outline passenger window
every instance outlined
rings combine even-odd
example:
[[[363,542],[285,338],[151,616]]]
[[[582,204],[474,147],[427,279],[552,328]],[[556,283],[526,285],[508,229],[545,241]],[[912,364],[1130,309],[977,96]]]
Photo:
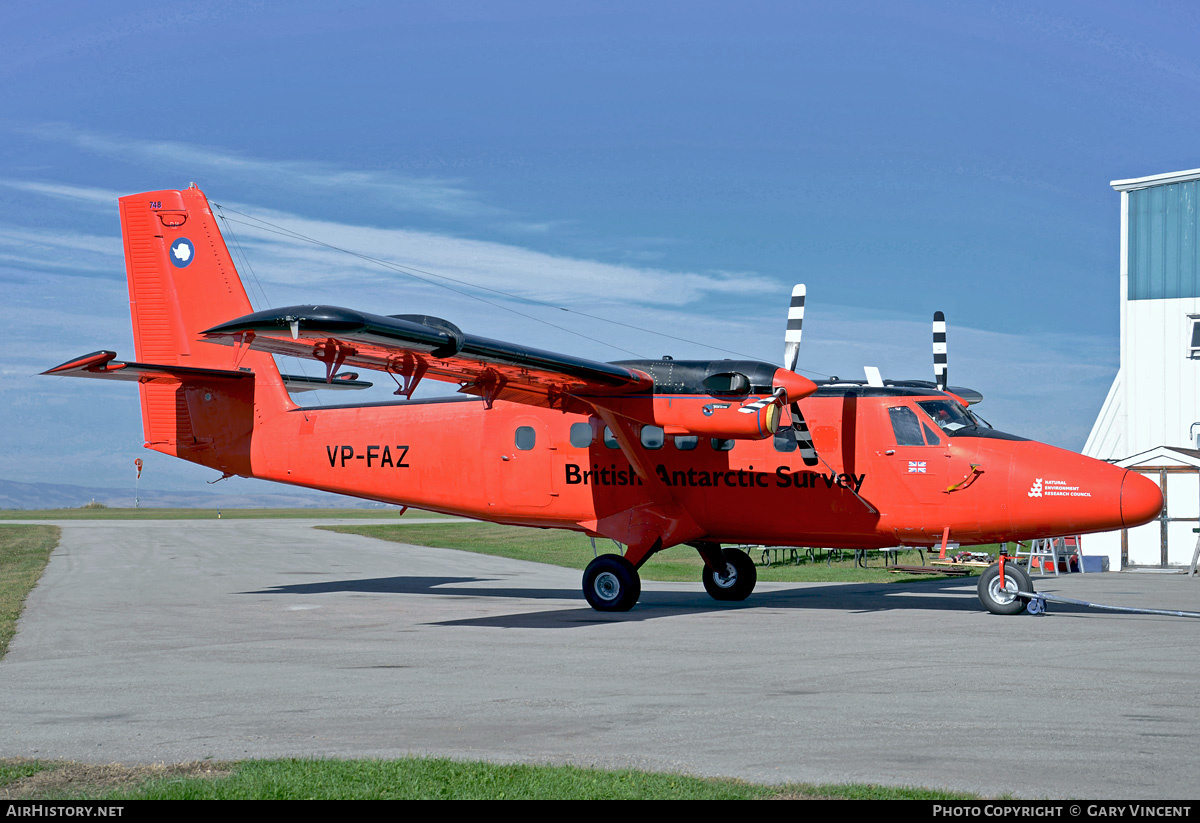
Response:
[[[729,439],[711,438],[710,442],[713,450],[716,451],[729,451],[733,449],[735,442],[733,439]]]
[[[605,446],[610,449],[619,449],[620,445],[609,427],[605,426],[603,437]]]
[[[788,427],[779,429],[775,434],[773,440],[775,451],[782,453],[789,453],[797,450],[797,444],[794,429]]]
[[[921,425],[915,413],[909,408],[905,406],[888,408],[889,414],[897,445],[906,446],[921,446],[926,445],[921,433]]]
[[[696,449],[698,444],[699,438],[696,436],[687,436],[677,435],[673,437],[675,448],[680,451],[688,451]]]
[[[642,444],[645,448],[654,450],[661,449],[665,443],[664,431],[661,427],[655,426],[647,425],[642,427],[640,435],[640,439]]]
[[[588,422],[579,422],[571,425],[570,430],[570,443],[573,447],[580,448],[589,448],[593,440],[593,430],[592,425]]]
[[[516,429],[515,436],[515,445],[518,450],[530,450],[534,448],[536,438],[536,434],[534,428],[527,426],[521,426]]]

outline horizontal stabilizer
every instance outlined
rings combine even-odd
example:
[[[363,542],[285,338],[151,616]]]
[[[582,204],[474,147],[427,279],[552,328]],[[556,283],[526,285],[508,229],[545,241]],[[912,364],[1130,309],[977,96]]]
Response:
[[[341,373],[334,375],[332,380],[327,383],[325,378],[285,374],[281,375],[284,385],[290,393],[294,393],[321,390],[360,390],[369,388],[373,386],[372,382],[358,380],[355,373]]]
[[[206,379],[237,379],[252,378],[253,374],[248,371],[224,370],[118,361],[114,351],[98,351],[74,359],[41,373],[47,375],[121,380],[132,382],[166,381],[175,382],[185,378]]]

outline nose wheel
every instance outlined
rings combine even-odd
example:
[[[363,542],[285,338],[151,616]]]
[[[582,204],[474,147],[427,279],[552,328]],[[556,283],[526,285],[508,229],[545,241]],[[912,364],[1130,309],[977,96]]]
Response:
[[[719,601],[743,601],[752,593],[757,581],[756,567],[753,561],[746,553],[734,548],[723,548],[720,559],[715,565],[717,569],[711,569],[706,565],[702,572],[703,585],[710,596]]]
[[[993,614],[1008,615],[1018,614],[1025,610],[1030,598],[1019,596],[1018,592],[1033,593],[1033,586],[1026,572],[1014,562],[1005,562],[1003,587],[1000,581],[999,564],[990,565],[980,577],[977,590],[979,598],[986,609]]]

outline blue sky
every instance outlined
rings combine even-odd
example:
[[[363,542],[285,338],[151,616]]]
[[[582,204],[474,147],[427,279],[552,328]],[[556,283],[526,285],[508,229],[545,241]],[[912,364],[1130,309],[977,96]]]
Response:
[[[107,347],[133,357],[115,197],[196,182],[225,212],[250,265],[242,272],[257,307],[321,301],[387,313],[434,313],[472,332],[594,358],[751,356],[779,362],[788,294],[794,281],[808,284],[810,305],[800,365],[815,374],[861,377],[863,365],[880,365],[886,377],[930,378],[929,321],[935,309],[949,317],[951,381],[985,393],[980,411],[999,427],[1078,450],[1117,370],[1118,197],[1107,181],[1200,166],[1194,114],[1200,85],[1200,9],[1186,3],[746,3],[199,3],[49,3],[0,8],[0,282],[7,304],[0,345],[0,478],[128,486],[134,456],[147,460],[146,483],[161,488],[200,488],[213,473],[142,450],[136,391],[125,385],[32,376],[77,354]],[[695,341],[691,344],[476,290],[489,304],[364,261],[253,228],[236,212],[395,263]]]

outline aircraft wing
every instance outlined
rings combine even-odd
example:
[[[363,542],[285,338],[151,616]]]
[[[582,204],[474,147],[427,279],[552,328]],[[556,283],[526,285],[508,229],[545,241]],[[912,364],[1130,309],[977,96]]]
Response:
[[[201,337],[210,342],[315,360],[326,364],[327,378],[343,366],[389,372],[398,381],[398,394],[410,395],[422,377],[461,384],[460,392],[482,396],[490,404],[497,399],[546,407],[561,407],[570,397],[618,395],[653,389],[653,378],[640,370],[541,350],[464,333],[448,321],[421,315],[380,316],[339,307],[306,305],[259,311],[207,329]]]

